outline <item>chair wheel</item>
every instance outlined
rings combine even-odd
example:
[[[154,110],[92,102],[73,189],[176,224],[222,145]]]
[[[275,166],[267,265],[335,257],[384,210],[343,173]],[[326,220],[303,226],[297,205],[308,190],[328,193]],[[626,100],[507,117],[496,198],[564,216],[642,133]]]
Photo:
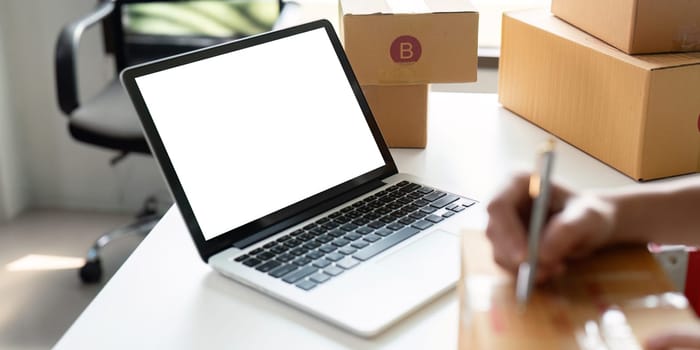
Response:
[[[87,261],[84,266],[80,268],[79,275],[82,282],[88,284],[97,283],[101,279],[102,273],[101,261],[98,259],[93,261]]]

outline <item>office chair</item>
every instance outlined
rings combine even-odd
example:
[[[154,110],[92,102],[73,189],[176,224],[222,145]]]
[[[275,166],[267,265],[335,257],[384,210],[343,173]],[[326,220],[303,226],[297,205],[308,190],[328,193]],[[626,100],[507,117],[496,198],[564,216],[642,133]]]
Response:
[[[128,66],[184,52],[241,37],[266,31],[282,25],[280,20],[290,15],[282,16],[282,9],[286,4],[279,0],[244,0],[170,1],[100,0],[93,11],[79,19],[66,25],[60,32],[55,49],[55,63],[56,85],[59,107],[68,119],[68,131],[75,140],[91,145],[116,151],[117,155],[109,161],[112,167],[131,153],[150,154],[149,149],[133,106],[118,80],[118,73]],[[81,101],[78,95],[78,49],[82,34],[97,23],[102,23],[106,52],[113,54],[115,58],[116,77],[92,98]],[[101,279],[102,272],[100,252],[109,242],[126,235],[147,235],[162,215],[155,210],[153,197],[147,199],[143,209],[138,213],[136,221],[100,236],[88,251],[85,264],[78,273],[83,283],[95,283]]]

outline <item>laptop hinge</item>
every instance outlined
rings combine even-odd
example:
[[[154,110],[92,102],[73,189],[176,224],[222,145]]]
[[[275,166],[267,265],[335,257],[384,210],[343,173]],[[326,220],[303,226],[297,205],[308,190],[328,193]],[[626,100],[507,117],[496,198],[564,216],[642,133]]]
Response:
[[[386,184],[380,180],[375,180],[334,197],[318,205],[260,231],[233,243],[233,246],[238,248],[243,249],[262,240],[311,218],[333,208],[380,187]]]

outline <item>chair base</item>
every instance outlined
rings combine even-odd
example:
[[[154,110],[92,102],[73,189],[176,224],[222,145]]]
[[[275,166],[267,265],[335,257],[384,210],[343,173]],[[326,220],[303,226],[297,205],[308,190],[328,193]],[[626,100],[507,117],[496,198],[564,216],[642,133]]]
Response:
[[[79,276],[82,282],[88,284],[96,283],[100,281],[102,276],[102,269],[100,257],[101,250],[112,241],[121,237],[132,235],[146,236],[161,218],[163,214],[159,213],[142,216],[136,221],[132,223],[109,232],[99,237],[90,249],[87,254],[85,265],[79,271]]]

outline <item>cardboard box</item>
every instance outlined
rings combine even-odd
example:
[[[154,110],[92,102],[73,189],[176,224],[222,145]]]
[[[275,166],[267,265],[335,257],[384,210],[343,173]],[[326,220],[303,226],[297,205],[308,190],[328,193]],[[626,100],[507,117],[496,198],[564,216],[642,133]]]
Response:
[[[383,136],[389,147],[402,148],[424,148],[427,143],[427,119],[428,85],[423,84],[419,85],[363,85],[362,89]]]
[[[589,33],[630,54],[690,51],[700,51],[700,1],[688,0],[629,0],[621,1],[599,0],[552,0],[551,9],[555,15]]]
[[[499,101],[507,108],[635,179],[646,180],[696,172],[700,167],[700,53],[629,56],[542,10],[529,10],[504,14],[501,53],[499,67]]]
[[[462,249],[462,272],[458,286],[460,301],[459,349],[500,349],[546,350],[575,349],[641,349],[647,337],[666,330],[691,328],[700,333],[700,325],[682,293],[675,292],[671,283],[652,255],[644,246],[612,248],[572,262],[568,265],[566,274],[538,287],[524,307],[516,302],[514,277],[493,264],[492,249],[483,232],[463,232]]]
[[[415,1],[395,0],[374,1],[358,0],[340,0],[341,18],[341,33],[346,51],[352,66],[361,84],[415,84],[472,82],[477,80],[477,55],[478,14],[467,0],[419,0]]]

